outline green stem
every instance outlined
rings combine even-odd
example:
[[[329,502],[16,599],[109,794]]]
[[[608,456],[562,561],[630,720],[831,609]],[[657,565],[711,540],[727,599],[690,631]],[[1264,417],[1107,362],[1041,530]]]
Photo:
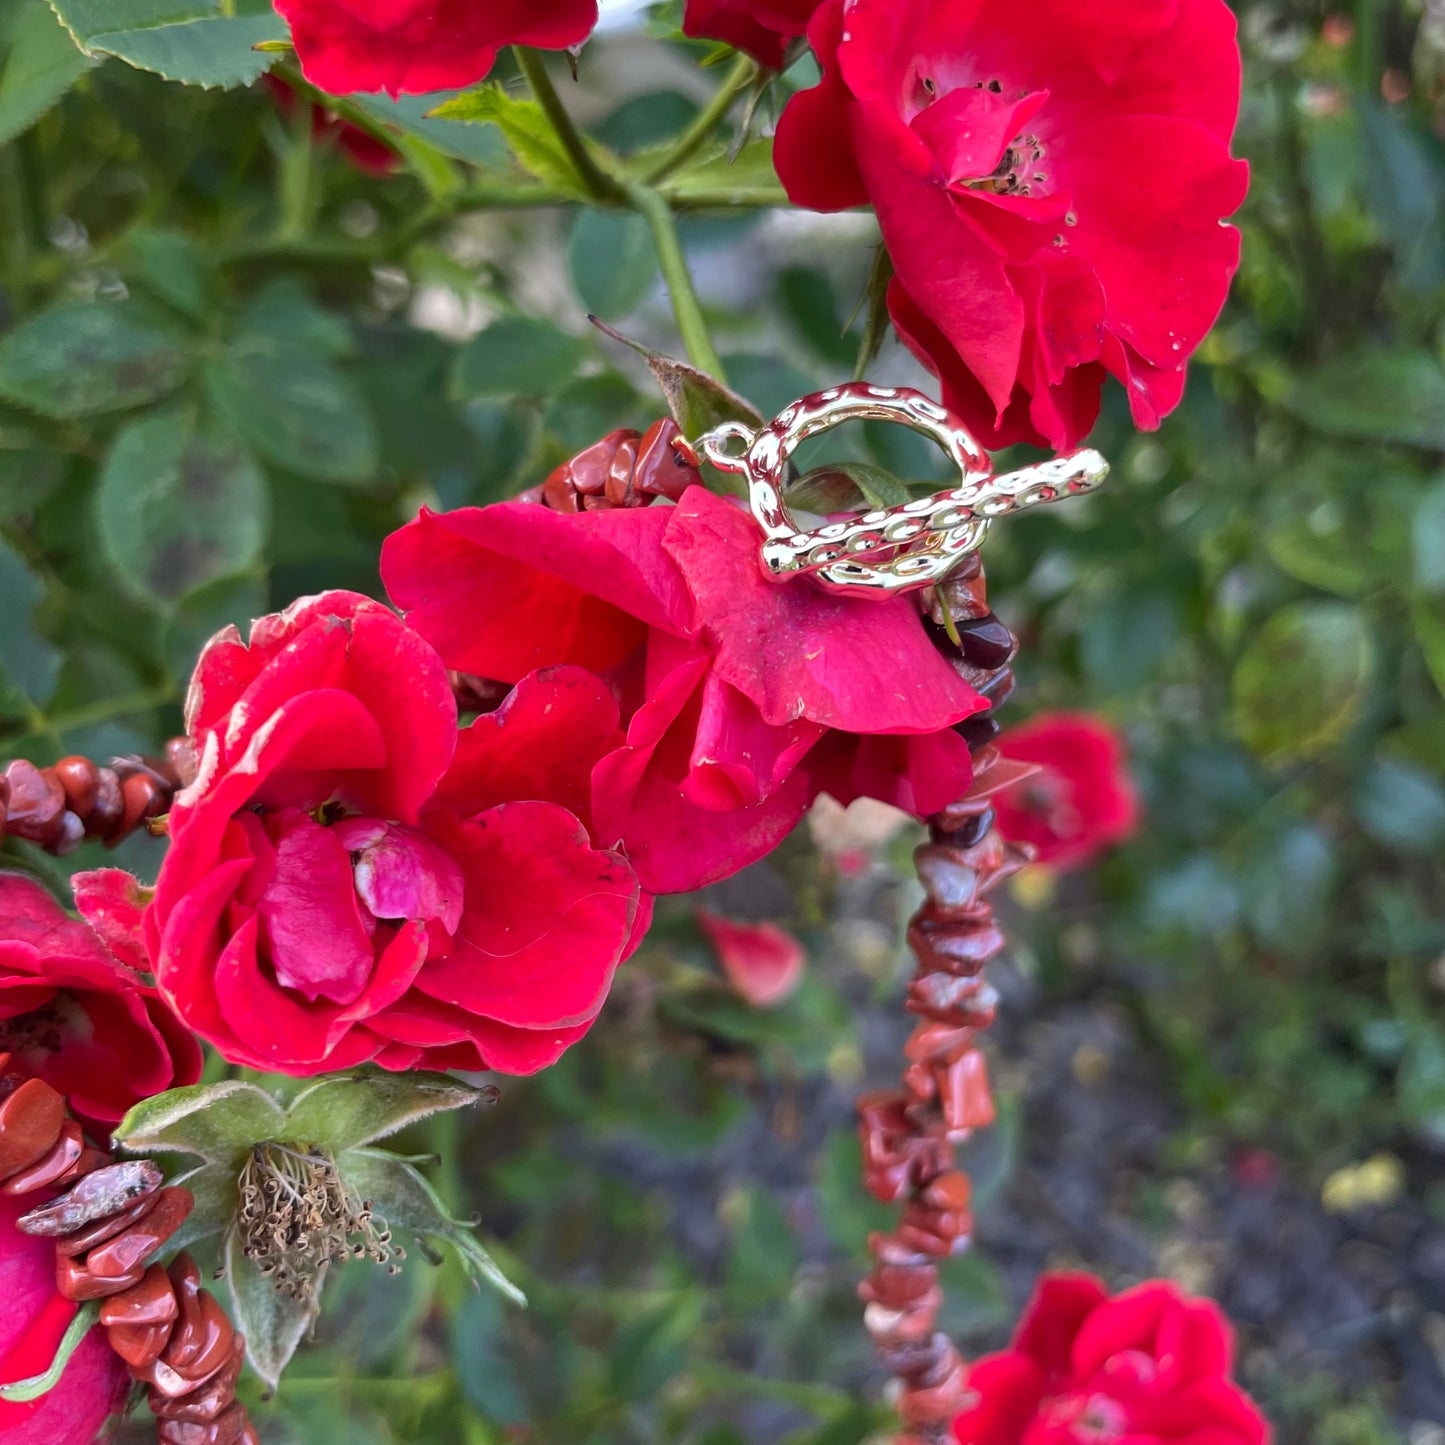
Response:
[[[1382,69],[1380,24],[1378,0],[1355,0],[1356,48],[1356,78],[1360,90],[1373,97],[1378,96]]]
[[[75,1350],[99,1317],[99,1302],[91,1301],[80,1307],[59,1343],[51,1365],[44,1373],[0,1387],[0,1400],[15,1403],[31,1402],[46,1394],[58,1384]]]
[[[739,55],[720,88],[668,151],[644,177],[646,184],[655,185],[683,165],[703,146],[726,115],[738,95],[749,87],[757,73],[757,65],[747,55]]]
[[[668,288],[679,332],[692,364],[722,383],[727,380],[698,299],[669,204],[660,193],[640,184],[628,187],[627,195],[633,207],[648,222],[661,272]]]
[[[49,716],[35,710],[26,732],[45,732],[58,740],[59,734],[76,728],[90,726],[152,710],[176,702],[177,694],[174,686],[165,686],[116,698],[107,699]],[[5,746],[5,740],[0,738],[0,750]],[[24,735],[11,733],[11,738]]]
[[[521,70],[536,100],[546,116],[588,193],[597,200],[614,203],[622,201],[622,191],[617,181],[603,172],[588,149],[584,138],[576,127],[552,84],[539,53],[529,47],[515,46],[513,50]]]

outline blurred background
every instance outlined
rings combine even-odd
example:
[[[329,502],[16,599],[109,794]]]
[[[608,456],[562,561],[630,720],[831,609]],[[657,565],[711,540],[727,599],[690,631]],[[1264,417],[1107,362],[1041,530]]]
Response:
[[[1217,1297],[1240,1324],[1242,1373],[1288,1445],[1445,1445],[1445,224],[1445,4],[1440,0],[1238,3],[1248,76],[1237,149],[1253,164],[1241,275],[1177,412],[1156,435],[1134,435],[1117,388],[1092,439],[1117,465],[1102,495],[997,528],[986,553],[995,606],[1024,639],[1008,719],[1060,707],[1097,710],[1126,733],[1147,815],[1141,833],[1087,871],[1024,874],[1004,908],[1016,946],[994,974],[1005,1001],[992,1045],[1002,1124],[969,1148],[980,1204],[976,1251],[948,1265],[950,1325],[974,1351],[1003,1341],[1038,1270],[1083,1265],[1118,1285],[1159,1273]],[[635,357],[586,326],[589,311],[650,344],[678,349],[645,227],[635,216],[507,204],[475,212],[446,177],[506,176],[497,130],[424,119],[426,101],[357,103],[408,152],[400,164],[266,84],[203,90],[75,50],[44,0],[7,0],[0,31],[0,757],[141,751],[178,730],[183,679],[210,632],[328,586],[376,591],[379,541],[423,504],[450,507],[508,496],[611,428],[650,422],[664,407]],[[542,1078],[505,1082],[501,1106],[448,1135],[439,1178],[458,1211],[473,1210],[535,1303],[525,1316],[417,1259],[397,1280],[350,1267],[335,1281],[321,1331],[258,1417],[267,1442],[549,1442],[854,1445],[887,1422],[853,1291],[879,1211],[861,1192],[850,1100],[897,1076],[912,835],[824,812],[777,856],[704,900],[734,919],[780,922],[807,947],[801,982],[782,1003],[757,1009],[730,987],[684,899],[670,901],[589,1038]],[[765,412],[852,371],[876,233],[870,216],[787,212],[756,145],[720,180],[757,205],[687,214],[682,232],[734,386]],[[596,136],[625,154],[675,135],[718,84],[707,47],[675,39],[679,6],[616,5],[563,95]],[[850,455],[923,479],[937,461],[889,432],[858,431]],[[918,369],[890,342],[869,376],[918,384]],[[129,842],[118,861],[153,877],[159,844]],[[811,83],[803,63],[760,108],[762,130],[788,87]],[[4,862],[64,873],[9,841]]]

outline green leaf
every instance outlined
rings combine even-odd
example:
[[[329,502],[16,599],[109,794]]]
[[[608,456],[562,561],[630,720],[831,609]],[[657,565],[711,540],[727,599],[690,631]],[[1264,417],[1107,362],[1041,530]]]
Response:
[[[223,628],[234,624],[244,632],[251,620],[267,613],[269,600],[266,576],[253,570],[244,574],[222,577],[182,596],[172,606],[167,617],[164,638],[164,653],[173,675],[181,678],[188,677],[203,646]],[[270,511],[269,491],[264,506]]]
[[[50,0],[52,6],[77,43],[90,54],[114,56],[137,68],[157,73],[169,79],[206,88],[232,88],[252,84],[274,64],[277,52],[255,50],[256,45],[288,38],[286,24],[271,11],[234,16],[217,14],[214,5],[197,0]]]
[[[1267,620],[1237,662],[1233,678],[1234,725],[1239,736],[1261,759],[1275,764],[1318,756],[1340,742],[1356,724],[1368,693],[1374,667],[1374,649],[1369,624],[1357,607],[1335,602],[1303,602],[1280,609]]]
[[[784,311],[800,335],[821,358],[834,366],[851,368],[856,356],[857,342],[848,336],[833,284],[824,272],[807,266],[789,266],[780,272],[777,281],[778,298]]]
[[[195,1155],[210,1163],[223,1164],[238,1170],[254,1142],[283,1139],[286,1115],[274,1098],[256,1085],[241,1081],[184,1086],[139,1102],[127,1114],[113,1133],[116,1140],[128,1153],[143,1154],[175,1152]]]
[[[762,418],[748,402],[721,383],[689,364],[654,351],[593,318],[599,330],[643,356],[663,392],[673,416],[686,438],[694,441],[723,422],[736,421],[755,428],[762,426]]]
[[[587,310],[606,319],[624,317],[637,309],[651,292],[658,276],[650,230],[641,215],[587,209],[580,211],[568,242],[568,258],[574,285]]]
[[[142,603],[164,609],[203,585],[248,568],[260,554],[265,539],[268,500],[265,479],[250,454],[229,430],[185,408],[147,415],[126,427],[118,436],[102,470],[96,496],[99,530],[105,554],[126,589]]]
[[[735,1191],[725,1202],[725,1212],[732,1216],[733,1238],[725,1269],[724,1292],[732,1308],[749,1313],[777,1306],[791,1288],[802,1259],[798,1240],[776,1195],[756,1185]]]
[[[865,463],[844,462],[821,466],[807,473],[788,489],[788,501],[792,506],[815,512],[826,513],[855,508],[862,504],[875,509],[891,508],[911,500],[908,486],[882,469]]]
[[[207,1163],[167,1181],[172,1185],[186,1187],[195,1199],[194,1208],[175,1235],[166,1242],[167,1254],[173,1254],[224,1232],[235,1216],[239,1200],[237,1169],[225,1164]]]
[[[1427,669],[1438,691],[1445,697],[1445,605],[1425,596],[1414,598],[1411,609],[1411,618],[1416,640],[1424,657]]]
[[[1437,779],[1423,769],[1403,762],[1378,758],[1368,768],[1360,782],[1355,809],[1362,824],[1371,837],[1385,846],[1405,853],[1434,854],[1445,840],[1445,791]]]
[[[1412,129],[1398,108],[1381,105],[1371,97],[1359,95],[1354,99],[1359,135],[1364,154],[1363,179],[1370,210],[1396,250],[1398,283],[1405,291],[1428,294],[1445,279],[1445,166],[1434,138]]]
[[[729,159],[727,152],[716,152],[666,179],[660,188],[672,199],[683,201],[704,199],[711,204],[775,205],[785,208],[790,204],[773,167],[771,140],[759,136],[747,142],[735,158]]]
[[[278,1289],[273,1279],[261,1274],[256,1263],[247,1258],[239,1242],[239,1231],[232,1230],[226,1239],[225,1270],[233,1305],[232,1318],[237,1330],[245,1336],[247,1358],[270,1392],[277,1389],[282,1373],[315,1320],[316,1307],[306,1299],[299,1299]]]
[[[541,107],[535,101],[512,98],[499,84],[489,84],[453,97],[428,113],[429,118],[498,126],[518,164],[526,171],[577,199],[587,199],[588,192]],[[602,149],[593,145],[592,150],[600,155]]]
[[[215,313],[219,303],[219,282],[215,262],[190,238],[178,232],[138,228],[127,235],[124,245],[132,260],[136,278],[154,294],[194,321],[205,325]]]
[[[470,340],[458,356],[454,374],[454,391],[464,399],[513,395],[542,396],[569,384],[586,354],[586,342],[542,320],[518,316],[499,319]]]
[[[166,396],[185,380],[190,364],[186,340],[177,328],[137,302],[111,303],[73,300],[37,314],[0,340],[0,395],[46,416],[66,419],[130,408]]]
[[[221,359],[205,369],[206,390],[219,411],[260,454],[292,472],[332,483],[362,485],[372,480],[378,467],[378,440],[373,419],[358,386],[325,357],[260,336],[238,336]]]
[[[1445,370],[1436,358],[1425,352],[1370,350],[1343,355],[1300,377],[1282,399],[1286,409],[1321,432],[1331,435],[1394,442],[1445,451]]]
[[[93,63],[79,50],[44,0],[20,0],[21,12],[14,30],[11,46],[0,71],[0,144],[7,142],[30,127],[53,106]]]
[[[50,701],[60,673],[61,653],[33,631],[33,614],[43,594],[43,587],[11,548],[0,540],[0,660],[0,698],[7,689],[12,689],[21,707],[40,708]]]
[[[1437,1027],[1425,1022],[1411,1024],[1407,1032],[1405,1052],[1397,1076],[1398,1105],[1405,1123],[1437,1147],[1445,1140],[1445,1038]]]
[[[362,1200],[372,1200],[376,1216],[384,1218],[388,1225],[420,1237],[442,1239],[456,1248],[470,1277],[479,1282],[484,1280],[518,1304],[526,1304],[525,1296],[503,1273],[477,1239],[470,1225],[454,1220],[430,1183],[408,1162],[384,1151],[360,1148],[348,1151],[337,1160],[338,1171],[350,1189]]]
[[[1417,506],[1411,524],[1411,539],[1414,564],[1414,575],[1417,586],[1430,593],[1445,593],[1445,473],[1426,492]]]
[[[614,1340],[609,1360],[610,1393],[622,1401],[637,1402],[655,1399],[666,1386],[683,1368],[687,1359],[687,1345],[701,1321],[706,1297],[699,1289],[684,1293],[662,1305],[626,1321]]]
[[[621,425],[644,429],[655,420],[655,406],[650,412],[642,403],[630,381],[616,372],[606,371],[579,378],[552,394],[542,418],[543,430],[561,445],[565,457],[570,457]]]
[[[518,1370],[505,1347],[509,1325],[507,1306],[495,1291],[478,1291],[468,1295],[451,1319],[451,1351],[460,1387],[468,1403],[492,1421],[504,1425],[524,1425],[530,1417]]]
[[[286,1137],[294,1142],[320,1145],[334,1154],[384,1138],[416,1122],[442,1112],[496,1100],[496,1088],[475,1088],[447,1075],[418,1072],[403,1074],[377,1072],[332,1076],[307,1087],[294,1098],[287,1112]]]
[[[350,102],[378,121],[425,142],[443,155],[466,161],[478,167],[496,168],[507,165],[509,153],[503,136],[495,129],[434,118],[428,115],[434,103],[434,96],[403,96],[393,99],[383,94],[364,94],[349,97]]]

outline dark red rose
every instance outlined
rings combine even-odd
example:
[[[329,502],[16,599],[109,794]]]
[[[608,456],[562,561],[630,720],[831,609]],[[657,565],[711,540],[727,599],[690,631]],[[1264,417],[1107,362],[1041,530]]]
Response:
[[[115,1124],[138,1100],[199,1078],[202,1064],[200,1049],[144,978],[127,966],[134,957],[117,958],[104,941],[105,920],[129,913],[132,928],[139,916],[139,900],[120,885],[134,881],[115,869],[76,880],[81,909],[102,914],[102,932],[70,917],[47,890],[27,875],[0,871],[0,1047],[27,1076],[38,1077],[69,1098],[77,1115],[101,1125]]]
[[[51,1365],[57,1349],[79,1306],[56,1293],[54,1240],[22,1234],[15,1223],[35,1203],[35,1199],[0,1195],[0,1297],[6,1302],[0,1312],[0,1384],[11,1384],[44,1373]],[[0,1439],[7,1445],[87,1445],[96,1439],[107,1418],[123,1406],[128,1380],[125,1365],[110,1347],[102,1329],[93,1328],[75,1349],[57,1385],[34,1401],[25,1403],[0,1402]]]
[[[803,35],[819,0],[687,0],[683,25],[684,33],[692,37],[719,40],[748,53],[763,65],[773,69],[781,68],[788,42]]]
[[[1057,712],[1038,715],[1022,726],[1004,733],[997,745],[1006,758],[1037,765],[1039,771],[997,797],[995,804],[1000,831],[1012,841],[1033,844],[1039,861],[1064,870],[1087,862],[1104,849],[1130,836],[1138,825],[1139,801],[1128,771],[1124,739],[1103,719],[1088,713]]]
[[[1232,1329],[1215,1303],[1186,1296],[1173,1283],[1153,1280],[1111,1298],[1097,1279],[1073,1273],[1044,1276],[1008,1350],[979,1360],[969,1371],[968,1384],[978,1399],[955,1420],[954,1433],[959,1445],[1249,1445],[1268,1445],[1271,1429],[1252,1402],[1232,1380]]]
[[[273,0],[276,11],[290,24],[293,43],[306,80],[330,94],[385,91],[394,96],[458,89],[474,84],[490,71],[499,49],[512,43],[560,50],[583,42],[597,23],[597,0]]]
[[[775,153],[779,175],[795,203],[824,211],[871,203],[895,270],[887,301],[899,336],[941,380],[943,401],[992,443],[1045,440],[1062,449],[1086,435],[1096,417],[1105,373],[1124,383],[1136,425],[1150,429],[1181,400],[1187,361],[1219,314],[1239,257],[1239,233],[1219,223],[1243,202],[1249,172],[1228,154],[1242,82],[1234,16],[1223,0],[1038,0],[1024,25],[1012,0],[823,0],[807,31],[825,73],[820,85],[791,99],[780,122]]]
[[[423,515],[386,541],[382,570],[392,596],[451,669],[511,683],[538,667],[575,664],[607,680],[626,737],[605,749],[590,774],[590,823],[599,841],[622,845],[648,892],[684,892],[717,880],[766,855],[795,825],[822,787],[846,803],[865,793],[925,814],[961,796],[971,776],[968,750],[951,726],[987,705],[931,644],[913,602],[830,596],[803,581],[775,584],[761,572],[757,525],[738,505],[693,486],[675,507],[562,514],[521,502]]]
[[[262,75],[262,83],[283,116],[292,119],[303,105],[309,114],[311,137],[319,145],[333,145],[359,169],[373,176],[386,176],[398,168],[401,159],[393,148],[363,129],[330,113],[322,107],[304,100],[290,87],[271,74]]]
[[[145,924],[159,984],[182,1018],[232,1061],[302,1076],[372,1061],[386,1068],[491,1068],[525,1074],[552,1062],[596,1019],[618,964],[639,941],[650,911],[624,858],[593,846],[585,826],[567,806],[591,736],[606,741],[617,731],[616,705],[594,679],[573,669],[523,679],[501,708],[458,735],[456,706],[442,662],[423,640],[383,606],[353,593],[328,593],[253,624],[248,644],[231,628],[210,643],[195,670],[187,719],[200,762],[197,780],[177,797],[170,816],[172,840]]]

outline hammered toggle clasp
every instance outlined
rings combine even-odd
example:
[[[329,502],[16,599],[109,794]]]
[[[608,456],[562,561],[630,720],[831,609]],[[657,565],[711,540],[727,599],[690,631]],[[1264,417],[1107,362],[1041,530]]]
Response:
[[[991,459],[957,417],[918,391],[857,383],[830,388],[795,401],[756,432],[740,422],[723,423],[695,443],[713,467],[747,478],[751,511],[765,534],[761,554],[764,570],[777,581],[805,574],[830,591],[887,596],[936,584],[962,559],[980,548],[993,519],[1022,509],[1095,490],[1108,477],[1109,465],[1098,452],[1087,448],[1001,476],[993,476]],[[962,485],[885,510],[875,510],[808,530],[799,528],[782,494],[790,454],[807,439],[850,419],[900,423],[935,440],[959,469]]]

